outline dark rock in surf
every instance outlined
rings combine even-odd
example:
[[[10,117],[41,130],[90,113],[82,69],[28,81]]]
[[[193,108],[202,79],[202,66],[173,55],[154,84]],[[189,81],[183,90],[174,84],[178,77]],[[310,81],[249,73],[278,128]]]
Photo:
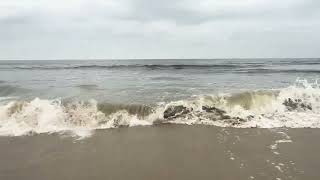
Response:
[[[283,103],[283,105],[285,105],[286,106],[288,110],[294,110],[298,108],[298,103],[294,101],[290,98],[286,99]]]
[[[228,115],[223,115],[222,114],[221,119],[231,119],[232,117]]]
[[[192,108],[188,109],[188,108],[181,105],[177,106],[170,106],[166,109],[165,110],[163,116],[165,120],[166,121],[163,121],[155,122],[161,124],[174,119],[175,118],[188,118],[186,119],[194,118],[199,120],[200,121],[207,121],[209,120],[214,121],[221,120],[231,125],[232,126],[237,126],[242,124],[248,120],[239,117],[235,117],[228,115],[227,116],[227,112],[221,109],[214,107],[206,106],[202,106],[202,111],[193,111],[193,109]]]
[[[235,118],[235,119],[240,122],[246,122],[246,120],[242,118],[238,117]]]
[[[202,106],[202,110],[203,110],[209,113],[215,113],[221,115],[225,114],[226,112],[223,110],[219,109],[215,107]]]
[[[305,104],[303,103],[300,105],[302,109],[307,110],[305,109],[312,110],[312,108],[310,104]]]
[[[245,120],[241,118],[237,117],[232,117],[226,114],[226,111],[223,110],[215,107],[202,106],[202,110],[204,110],[204,111],[213,115],[213,116],[214,117],[210,116],[209,115],[210,119],[215,120],[226,120],[231,124],[240,124],[241,122],[245,122]]]
[[[246,120],[242,118],[238,117],[233,117],[226,114],[226,111],[223,110],[215,107],[202,106],[202,110],[203,110],[208,113],[213,114],[216,118],[214,119],[222,120],[227,123],[228,123],[233,126],[239,125],[245,122],[246,122]]]
[[[191,111],[185,107],[181,105],[178,106],[171,106],[167,108],[164,112],[164,117],[165,119],[172,118],[173,118],[187,114]]]
[[[215,107],[202,106],[202,110],[203,110],[208,113],[214,113],[214,114],[217,118],[214,119],[218,119],[223,120],[226,119],[232,119],[232,117],[228,115],[226,115],[226,111],[223,110]]]
[[[286,99],[283,103],[283,105],[285,105],[289,111],[291,111],[299,109],[308,110],[306,109],[311,110],[312,110],[312,106],[309,104],[303,103],[301,99],[294,99],[294,100],[290,98]]]

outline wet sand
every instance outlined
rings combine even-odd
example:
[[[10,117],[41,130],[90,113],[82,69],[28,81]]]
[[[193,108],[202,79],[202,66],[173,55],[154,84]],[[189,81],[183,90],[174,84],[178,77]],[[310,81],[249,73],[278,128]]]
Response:
[[[320,140],[320,129],[240,129],[205,126],[161,125],[162,126],[146,127],[123,128],[108,130],[99,130],[92,137],[81,140],[68,136],[55,134],[49,135],[45,134],[20,137],[0,137],[0,180],[56,180],[68,179],[79,180],[98,179],[123,180],[127,179],[134,180],[159,180],[170,179],[174,180],[215,179],[223,180],[250,179],[269,180],[278,178],[282,180],[295,179],[316,180],[320,179]]]

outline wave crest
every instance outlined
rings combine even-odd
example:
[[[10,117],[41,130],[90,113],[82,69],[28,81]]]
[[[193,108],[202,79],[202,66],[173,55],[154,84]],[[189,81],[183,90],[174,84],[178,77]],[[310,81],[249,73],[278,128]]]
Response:
[[[147,125],[167,123],[190,124],[205,124],[225,127],[244,128],[249,128],[253,127],[266,128],[284,127],[295,128],[320,128],[320,87],[317,81],[311,83],[305,80],[298,79],[294,85],[286,88],[275,90],[262,90],[242,92],[231,94],[204,95],[184,100],[161,104],[153,107],[142,105],[125,105],[99,104],[94,100],[86,102],[63,102],[60,100],[47,100],[37,98],[31,101],[11,101],[0,105],[0,135],[18,136],[31,133],[71,132],[76,135],[81,136],[87,136],[91,134],[92,130],[142,125]]]

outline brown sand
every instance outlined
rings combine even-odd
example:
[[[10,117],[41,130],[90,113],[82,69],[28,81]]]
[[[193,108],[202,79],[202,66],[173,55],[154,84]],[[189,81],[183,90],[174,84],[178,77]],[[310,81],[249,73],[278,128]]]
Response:
[[[106,180],[193,180],[197,179],[206,180],[224,180],[251,179],[268,180],[280,178],[282,180],[291,179],[320,180],[320,129],[244,129],[222,128],[210,126],[192,126],[164,125],[162,126],[125,128],[97,131],[92,137],[82,140],[60,135],[38,135],[19,137],[0,137],[0,180],[7,180],[93,180],[97,179]],[[283,142],[275,145],[277,140],[286,140]],[[291,143],[286,141],[290,139]]]

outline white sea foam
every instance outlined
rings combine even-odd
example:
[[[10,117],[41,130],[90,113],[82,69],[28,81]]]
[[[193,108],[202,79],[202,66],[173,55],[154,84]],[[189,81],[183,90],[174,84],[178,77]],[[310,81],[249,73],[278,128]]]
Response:
[[[193,110],[201,112],[201,106],[213,106],[225,110],[228,115],[245,119],[245,122],[233,124],[225,120],[219,120],[213,121],[209,119],[202,119],[206,117],[204,116],[199,117],[196,113],[186,118],[184,117],[181,119],[175,119],[171,122],[190,124],[207,124],[226,127],[249,128],[251,127],[266,128],[287,127],[292,128],[320,128],[320,88],[318,82],[309,83],[305,80],[300,80],[298,79],[296,83],[289,87],[281,89],[266,91],[259,91],[234,94],[227,94],[211,96],[202,96],[193,101],[184,101],[174,102],[174,105],[181,105]],[[289,99],[298,100],[311,107],[311,109],[298,107],[296,109],[290,110],[283,103]]]
[[[91,101],[87,103],[76,103],[65,106],[63,106],[60,100],[44,100],[37,98],[29,102],[25,102],[13,101],[0,107],[0,135],[17,136],[24,135],[30,133],[43,133],[66,132],[71,132],[76,135],[81,136],[89,136],[91,131],[95,129],[108,128],[114,128],[120,126],[126,126],[149,125],[152,123],[140,120],[136,116],[130,115],[125,111],[120,111],[107,116],[98,110],[96,101]]]
[[[90,135],[92,130],[98,129],[115,128],[123,126],[140,126],[151,125],[156,122],[160,122],[186,124],[199,124],[212,125],[224,127],[245,128],[251,127],[266,128],[284,127],[295,128],[320,128],[320,88],[318,82],[310,83],[304,80],[298,80],[295,84],[287,88],[272,90],[244,92],[236,94],[202,95],[188,100],[177,101],[165,104],[160,104],[148,115],[143,117],[130,113],[123,108],[118,111],[110,114],[106,114],[99,110],[97,102],[93,100],[88,102],[73,102],[68,104],[64,104],[59,100],[47,100],[37,98],[31,101],[25,101],[11,100],[4,104],[0,105],[0,135],[7,136],[18,136],[33,133],[71,132],[76,135],[85,137]],[[182,106],[188,109],[188,113],[184,116],[180,116],[170,119],[163,118],[165,110],[172,106]],[[204,111],[202,106],[215,107],[224,111],[228,118],[217,119],[210,113]],[[298,106],[294,109],[290,109],[283,103],[289,98],[300,101],[304,106]]]

